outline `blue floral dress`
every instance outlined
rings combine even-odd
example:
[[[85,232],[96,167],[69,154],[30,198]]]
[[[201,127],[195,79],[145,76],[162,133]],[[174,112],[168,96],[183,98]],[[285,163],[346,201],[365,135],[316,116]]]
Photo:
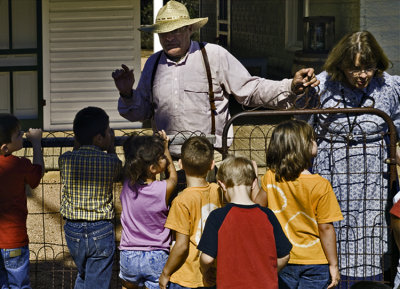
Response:
[[[312,121],[318,137],[318,154],[314,161],[314,172],[320,174],[331,182],[341,208],[344,220],[335,224],[336,229],[340,270],[342,275],[356,277],[375,276],[390,268],[390,260],[385,260],[385,256],[388,252],[388,237],[387,208],[389,196],[388,181],[388,167],[384,162],[388,155],[387,149],[388,137],[388,126],[380,116],[372,114],[351,115],[343,114],[323,115],[314,116]],[[396,127],[398,133],[400,133],[400,76],[392,76],[386,73],[380,78],[373,78],[367,88],[362,90],[350,88],[336,81],[331,81],[329,76],[325,71],[317,76],[320,81],[320,99],[322,108],[332,108],[373,107],[383,111],[390,116]]]

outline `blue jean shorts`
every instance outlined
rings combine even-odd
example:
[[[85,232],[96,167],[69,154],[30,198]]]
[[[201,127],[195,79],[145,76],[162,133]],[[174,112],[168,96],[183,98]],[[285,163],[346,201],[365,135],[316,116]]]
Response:
[[[30,289],[29,270],[29,246],[23,246],[23,247],[12,249],[0,249],[0,288],[17,288]]]
[[[162,250],[148,251],[122,250],[120,252],[120,270],[119,277],[124,280],[139,286],[145,286],[149,289],[159,289],[159,278],[161,274],[165,264],[168,258],[168,253]]]

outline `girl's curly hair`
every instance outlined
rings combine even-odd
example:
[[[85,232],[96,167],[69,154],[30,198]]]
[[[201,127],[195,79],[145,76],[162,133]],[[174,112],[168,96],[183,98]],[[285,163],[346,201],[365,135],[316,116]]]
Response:
[[[149,177],[149,169],[150,165],[158,165],[159,159],[163,156],[164,152],[164,140],[160,136],[156,135],[150,136],[133,134],[124,142],[123,147],[125,158],[124,173],[124,177],[130,180],[132,184],[139,180],[144,180]]]

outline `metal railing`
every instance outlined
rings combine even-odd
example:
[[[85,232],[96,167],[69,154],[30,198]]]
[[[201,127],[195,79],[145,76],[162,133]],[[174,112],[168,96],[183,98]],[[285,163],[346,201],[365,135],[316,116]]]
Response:
[[[42,142],[47,172],[38,188],[28,194],[28,232],[30,240],[31,264],[31,278],[32,288],[73,288],[77,272],[74,264],[69,254],[64,237],[63,220],[59,212],[62,187],[58,169],[58,157],[67,150],[71,150],[73,146],[73,134],[69,132],[47,132]],[[297,115],[349,113],[356,114],[376,114],[383,118],[388,125],[389,131],[383,135],[380,141],[381,145],[388,145],[389,157],[387,163],[389,176],[389,195],[379,191],[379,199],[382,203],[391,204],[391,199],[395,193],[397,174],[395,162],[395,147],[396,137],[395,128],[390,117],[378,110],[370,108],[358,108],[354,109],[322,109],[273,111],[269,110],[263,111],[244,112],[234,116],[225,127],[223,134],[223,144],[222,153],[224,157],[228,154],[238,154],[256,160],[260,169],[259,174],[264,174],[266,167],[266,149],[273,126],[268,124],[279,116],[291,117]],[[114,202],[116,210],[115,225],[118,246],[121,230],[120,220],[121,206],[119,199],[121,184],[115,183],[114,188]],[[133,130],[115,130],[117,153],[123,161],[123,155],[121,146],[127,135],[131,134]],[[118,250],[115,256],[111,288],[120,288],[121,286],[118,276],[119,268],[119,255]],[[376,252],[381,256],[388,253],[391,260],[391,265],[381,264],[383,270],[394,268],[397,261],[394,252]],[[232,140],[232,144],[228,149],[228,129],[229,125],[234,125],[234,133]],[[25,148],[20,151],[20,155],[31,157],[30,143],[25,142]],[[174,141],[181,142],[188,137],[188,132],[182,132]],[[384,216],[380,225],[384,231],[389,231],[389,226]],[[134,130],[140,134],[151,134],[151,130]],[[389,247],[394,247],[393,239],[389,237]],[[246,120],[239,125],[234,124],[240,119]],[[383,210],[383,215],[387,215],[387,205]],[[339,254],[339,259],[343,260],[347,257]],[[383,175],[385,171],[377,172]]]
[[[73,133],[68,131],[52,131],[43,133],[42,144],[46,173],[38,187],[33,190],[27,188],[28,204],[28,214],[27,225],[30,242],[31,284],[33,288],[73,288],[77,273],[75,265],[69,253],[65,240],[63,226],[64,222],[60,212],[61,193],[62,187],[58,166],[58,157],[65,152],[73,149],[74,144]],[[154,133],[149,129],[128,130],[115,130],[115,141],[116,151],[120,159],[124,160],[122,145],[124,141],[130,134],[146,135]],[[122,187],[121,183],[115,183],[113,187],[114,204],[116,213],[114,221],[116,236],[116,247],[119,243],[121,230],[120,215],[122,210],[119,198]],[[183,131],[169,137],[171,144],[180,145],[188,138],[194,135],[204,135],[197,131],[193,132]],[[119,252],[115,252],[111,288],[122,288],[118,277],[119,269]],[[31,142],[24,140],[24,148],[14,155],[32,158]],[[214,136],[206,136],[212,142]]]

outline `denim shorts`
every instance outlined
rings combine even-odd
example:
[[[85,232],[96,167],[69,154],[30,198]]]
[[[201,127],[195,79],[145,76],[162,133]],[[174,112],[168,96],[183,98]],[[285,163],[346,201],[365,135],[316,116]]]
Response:
[[[329,268],[328,264],[313,265],[309,265],[287,264],[279,273],[279,289],[321,289],[325,288],[329,285],[330,277]]]
[[[120,270],[119,277],[124,280],[139,286],[145,286],[149,289],[159,289],[159,277],[161,274],[165,264],[168,258],[168,252],[161,250],[147,251],[125,250],[120,250]]]
[[[28,246],[12,249],[0,249],[0,288],[31,288],[30,284],[29,275],[29,250]]]

